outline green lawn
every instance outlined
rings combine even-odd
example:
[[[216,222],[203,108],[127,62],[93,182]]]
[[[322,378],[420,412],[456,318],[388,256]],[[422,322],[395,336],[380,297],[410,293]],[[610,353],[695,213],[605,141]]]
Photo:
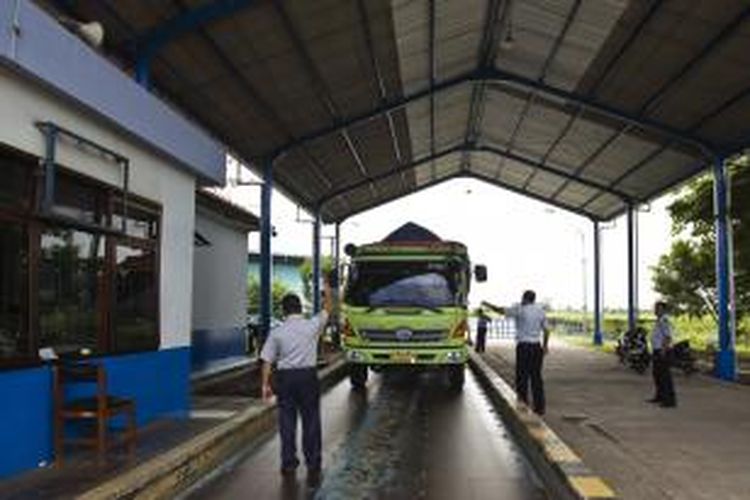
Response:
[[[716,323],[711,316],[699,317],[678,316],[672,318],[676,341],[689,340],[691,347],[699,354],[710,356],[711,349],[716,350],[718,344]],[[605,340],[604,351],[613,352],[617,336],[627,328],[627,316],[621,312],[613,314],[605,314],[604,320]],[[593,321],[590,314],[586,323],[586,333],[580,333],[571,336],[560,329],[555,333],[564,336],[566,340],[577,345],[592,346],[592,331]],[[581,312],[550,312],[548,318],[574,323],[583,321],[584,317]],[[736,350],[740,358],[750,360],[750,346],[748,336],[739,334],[736,344]],[[652,314],[644,314],[639,317],[639,324],[650,332],[655,318]],[[739,323],[739,332],[750,331],[750,318],[745,318]]]

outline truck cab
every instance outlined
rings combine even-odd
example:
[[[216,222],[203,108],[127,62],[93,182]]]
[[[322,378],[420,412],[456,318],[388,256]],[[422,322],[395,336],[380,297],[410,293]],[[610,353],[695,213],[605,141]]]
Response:
[[[349,245],[346,250],[350,258],[342,305],[342,345],[349,365],[351,384],[358,388],[365,385],[369,368],[380,370],[399,367],[445,370],[452,387],[459,388],[463,385],[465,365],[468,359],[468,337],[467,308],[471,277],[471,268],[466,246],[461,243],[442,240],[424,228],[410,223],[399,229],[380,242],[354,247]],[[477,267],[478,278],[482,279],[487,274],[482,265]]]

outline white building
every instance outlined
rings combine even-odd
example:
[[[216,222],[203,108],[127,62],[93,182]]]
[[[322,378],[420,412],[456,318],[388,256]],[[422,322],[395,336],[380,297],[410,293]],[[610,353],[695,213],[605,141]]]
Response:
[[[192,369],[195,374],[208,373],[245,363],[247,359],[247,246],[247,232],[258,230],[259,218],[217,195],[198,190],[196,201],[195,239],[193,284]]]
[[[39,357],[39,349],[52,348],[60,352],[89,351],[106,365],[110,392],[135,398],[139,425],[163,416],[186,416],[189,408],[189,386],[196,187],[201,184],[220,184],[224,182],[225,150],[220,144],[137,84],[29,1],[0,2],[0,396],[0,478],[52,462],[52,405],[50,365]]]

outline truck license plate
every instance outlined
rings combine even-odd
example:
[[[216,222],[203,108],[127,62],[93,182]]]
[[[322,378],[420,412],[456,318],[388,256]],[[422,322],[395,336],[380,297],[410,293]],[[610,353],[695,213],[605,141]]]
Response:
[[[392,354],[391,359],[396,362],[403,363],[414,363],[415,359],[414,355],[410,353],[406,352],[396,352]]]

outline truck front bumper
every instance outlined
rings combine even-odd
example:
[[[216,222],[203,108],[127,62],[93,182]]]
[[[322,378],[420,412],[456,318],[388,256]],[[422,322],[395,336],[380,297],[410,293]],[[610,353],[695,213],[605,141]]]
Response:
[[[431,365],[464,364],[468,359],[468,349],[466,345],[445,347],[415,347],[399,346],[398,348],[386,347],[352,347],[344,345],[344,353],[347,361],[351,363],[371,365]]]

